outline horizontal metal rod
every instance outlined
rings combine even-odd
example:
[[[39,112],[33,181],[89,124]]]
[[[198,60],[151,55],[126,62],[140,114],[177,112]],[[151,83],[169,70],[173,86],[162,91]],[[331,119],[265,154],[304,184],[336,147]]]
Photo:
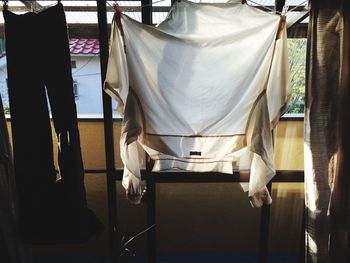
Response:
[[[187,172],[183,171],[179,172],[154,172],[151,174],[155,177],[155,182],[164,183],[168,183],[203,182],[219,183],[220,182],[249,182],[249,171],[240,171],[236,170],[231,174],[226,174],[215,172]],[[275,176],[272,180],[272,182],[277,183],[304,183],[304,171],[300,170],[277,170]],[[114,175],[116,180],[122,180],[123,169],[119,168],[120,169],[115,169]],[[86,169],[84,173],[106,173],[106,169]],[[147,180],[146,170],[142,168],[141,172],[141,176],[143,180]]]
[[[79,115],[78,113],[78,122],[103,122],[103,117],[84,117],[83,115]],[[298,114],[298,116],[291,116],[293,117],[286,116],[282,116],[279,121],[304,121],[304,114]],[[118,117],[114,118],[113,117],[113,122],[116,123],[120,123],[122,122],[122,118]],[[11,121],[10,115],[6,114],[5,117],[6,117],[6,121]],[[52,121],[51,115],[50,118]],[[307,30],[307,27],[306,28]],[[81,116],[83,117],[80,117]]]

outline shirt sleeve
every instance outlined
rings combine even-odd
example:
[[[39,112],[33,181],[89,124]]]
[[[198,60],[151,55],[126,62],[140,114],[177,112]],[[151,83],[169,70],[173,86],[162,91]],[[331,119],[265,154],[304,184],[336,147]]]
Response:
[[[117,22],[113,19],[111,32],[110,43],[110,52],[109,57],[106,77],[104,85],[104,91],[108,94],[118,102],[118,110],[122,117],[124,116],[125,106],[129,91],[129,84],[128,67],[125,52],[123,40],[120,30],[117,25]]]
[[[278,121],[281,115],[287,110],[288,104],[291,94],[290,73],[288,59],[288,48],[286,27],[284,22],[285,21],[281,20],[282,26],[281,30],[278,35],[275,46],[274,54],[269,77],[267,85],[267,94],[269,114],[271,128],[274,128]]]
[[[140,113],[131,92],[129,95],[129,85],[128,66],[125,51],[124,41],[120,29],[117,24],[116,19],[113,19],[110,40],[110,51],[106,77],[104,85],[105,92],[118,102],[118,110],[123,118],[120,142],[120,148],[121,156],[124,166],[123,177],[122,184],[126,190],[128,198],[131,202],[136,204],[140,203],[143,191],[142,187],[140,168],[141,158],[140,160],[139,145],[137,139],[142,130]]]
[[[290,77],[288,59],[288,48],[286,28],[284,20],[281,20],[281,27],[279,30],[277,39],[275,44],[274,53],[267,85],[266,96],[264,96],[257,106],[251,120],[252,126],[249,127],[247,135],[248,145],[253,155],[251,167],[250,181],[248,186],[245,190],[249,191],[249,198],[253,207],[260,207],[264,204],[271,204],[272,200],[269,192],[266,187],[267,183],[272,179],[275,174],[274,161],[272,131],[278,122],[281,115],[286,111],[291,94]],[[268,113],[262,109],[266,109],[267,103]]]

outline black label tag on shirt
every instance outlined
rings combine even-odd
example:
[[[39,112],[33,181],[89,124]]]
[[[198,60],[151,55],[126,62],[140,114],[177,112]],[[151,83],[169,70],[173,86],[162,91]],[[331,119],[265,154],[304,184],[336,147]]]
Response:
[[[201,152],[195,151],[190,151],[190,156],[201,156]]]

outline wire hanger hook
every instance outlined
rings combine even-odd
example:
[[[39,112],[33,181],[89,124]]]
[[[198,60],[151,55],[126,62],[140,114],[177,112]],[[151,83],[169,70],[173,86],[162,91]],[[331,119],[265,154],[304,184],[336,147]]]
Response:
[[[2,1],[3,3],[3,10],[8,10],[8,0],[4,0]]]

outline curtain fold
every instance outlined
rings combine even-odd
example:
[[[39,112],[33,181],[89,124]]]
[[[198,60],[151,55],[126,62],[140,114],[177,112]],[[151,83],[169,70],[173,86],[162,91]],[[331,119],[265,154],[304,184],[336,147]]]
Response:
[[[305,160],[306,226],[306,262],[349,262],[349,225],[350,209],[349,138],[345,135],[349,134],[349,123],[347,119],[349,111],[349,20],[349,3],[345,1],[321,1],[311,0],[310,16],[308,34],[306,103],[305,112]]]

